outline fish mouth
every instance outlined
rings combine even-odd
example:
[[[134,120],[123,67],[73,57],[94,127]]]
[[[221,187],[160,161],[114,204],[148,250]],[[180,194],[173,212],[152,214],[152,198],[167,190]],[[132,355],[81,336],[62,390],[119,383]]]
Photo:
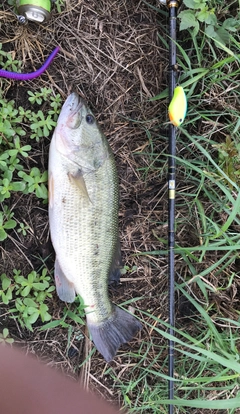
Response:
[[[78,112],[80,111],[84,104],[84,100],[75,92],[74,92],[70,94],[65,103],[63,107],[64,110],[65,108],[68,112],[69,110],[69,115],[73,116]]]
[[[59,116],[58,122],[58,126],[60,130],[65,129],[63,128],[67,127],[71,129],[76,129],[80,126],[82,118],[82,109],[84,106],[84,101],[76,92],[72,92],[68,97],[63,106]]]

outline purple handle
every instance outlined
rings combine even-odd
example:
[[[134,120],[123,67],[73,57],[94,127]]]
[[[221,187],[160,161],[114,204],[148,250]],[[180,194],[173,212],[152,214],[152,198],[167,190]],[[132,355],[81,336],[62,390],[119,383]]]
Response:
[[[0,77],[3,77],[11,79],[20,80],[30,80],[35,78],[41,75],[48,67],[60,49],[60,47],[56,47],[50,55],[42,66],[42,67],[35,71],[36,72],[25,73],[21,73],[13,72],[1,69],[0,70]]]

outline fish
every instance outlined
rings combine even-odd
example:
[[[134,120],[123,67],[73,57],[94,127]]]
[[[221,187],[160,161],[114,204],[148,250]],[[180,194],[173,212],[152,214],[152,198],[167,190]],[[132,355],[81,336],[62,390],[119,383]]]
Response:
[[[174,126],[179,127],[183,122],[185,118],[187,111],[187,99],[184,90],[181,86],[177,86],[174,90],[173,96],[168,108],[168,112],[170,121]]]
[[[69,95],[62,108],[51,140],[49,152],[48,180],[49,194],[49,223],[51,240],[56,254],[54,272],[56,291],[61,300],[70,303],[75,300],[76,295],[80,295],[84,302],[87,326],[94,344],[108,363],[113,359],[121,345],[130,341],[143,326],[136,317],[112,303],[109,298],[108,289],[108,281],[119,281],[120,275],[121,253],[118,228],[118,215],[119,193],[118,175],[113,153],[93,114],[85,102],[75,91]]]

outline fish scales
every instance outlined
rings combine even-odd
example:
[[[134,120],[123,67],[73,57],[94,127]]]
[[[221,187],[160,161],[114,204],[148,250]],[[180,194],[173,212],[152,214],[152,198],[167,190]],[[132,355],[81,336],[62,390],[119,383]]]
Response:
[[[69,302],[74,302],[76,292],[82,297],[86,308],[87,324],[96,347],[108,362],[113,359],[120,345],[132,339],[141,326],[134,316],[112,304],[108,295],[108,280],[111,272],[119,274],[119,269],[114,269],[114,261],[119,263],[118,252],[118,180],[116,167],[113,155],[106,139],[100,130],[90,110],[77,94],[71,94],[63,106],[50,146],[49,163],[49,218],[51,238],[56,253],[55,272],[56,289],[60,299]]]
[[[99,318],[98,312],[103,317],[107,317],[111,310],[110,302],[108,298],[107,287],[107,281],[112,261],[111,257],[116,249],[117,241],[117,232],[116,230],[118,219],[117,211],[118,207],[118,192],[115,183],[111,176],[113,174],[117,180],[112,156],[94,173],[83,175],[91,202],[83,197],[79,197],[79,192],[78,187],[69,181],[63,168],[63,175],[54,186],[54,191],[58,194],[59,202],[59,206],[56,218],[61,233],[57,237],[57,251],[61,250],[63,255],[67,257],[68,261],[60,261],[62,270],[72,280],[76,287],[78,292],[83,299],[85,304],[90,306],[89,312],[95,303],[99,304],[95,312],[89,315],[89,319]],[[84,219],[76,221],[76,211],[79,211]],[[112,255],[109,255],[109,251],[113,251]]]

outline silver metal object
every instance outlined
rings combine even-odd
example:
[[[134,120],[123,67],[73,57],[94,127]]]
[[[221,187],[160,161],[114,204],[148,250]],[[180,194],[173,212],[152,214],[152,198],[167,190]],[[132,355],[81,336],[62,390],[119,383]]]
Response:
[[[15,15],[15,16],[20,24],[24,25],[28,22],[27,21],[26,17],[22,15],[18,15],[14,13]]]
[[[43,23],[49,20],[50,18],[51,4],[51,0],[18,0],[17,3],[17,7],[18,11],[21,16],[17,17],[22,17],[26,19],[27,21],[31,21],[39,23]],[[20,23],[22,23],[22,19],[18,19]]]

